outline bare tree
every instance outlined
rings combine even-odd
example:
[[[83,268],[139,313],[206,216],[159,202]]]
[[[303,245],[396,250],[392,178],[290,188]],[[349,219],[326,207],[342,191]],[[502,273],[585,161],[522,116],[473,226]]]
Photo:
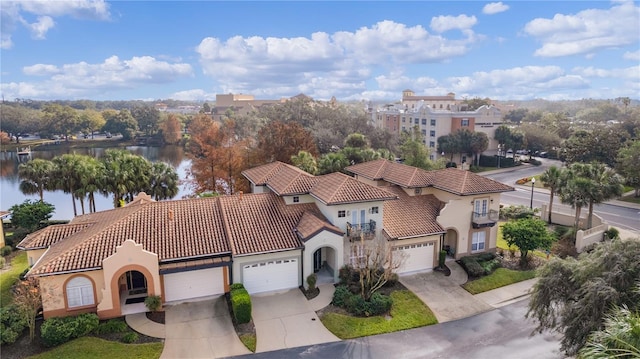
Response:
[[[363,298],[368,301],[374,293],[385,285],[397,270],[401,267],[404,262],[405,258],[401,252],[392,250],[390,243],[385,238],[376,238],[372,240],[365,240],[362,234],[358,245],[361,249],[357,261],[354,266],[355,271],[359,274],[360,291]]]

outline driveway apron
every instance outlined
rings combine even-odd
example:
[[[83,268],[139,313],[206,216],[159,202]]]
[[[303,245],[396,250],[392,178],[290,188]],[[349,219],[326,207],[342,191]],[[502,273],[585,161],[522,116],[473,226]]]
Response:
[[[494,308],[478,298],[474,297],[460,286],[466,282],[468,277],[460,265],[454,262],[448,262],[447,265],[451,270],[451,275],[447,277],[442,272],[425,272],[401,276],[400,281],[403,285],[416,294],[423,302],[429,306],[440,323],[459,319],[482,313]]]
[[[184,303],[167,306],[165,320],[166,336],[164,348],[161,357],[166,359],[199,358],[218,358],[251,353],[239,339],[233,326],[225,299],[222,295],[216,299]]]
[[[257,341],[256,352],[263,352],[337,341],[341,340],[326,329],[308,302],[306,298],[298,288],[287,291],[273,294],[266,294],[252,295],[252,315],[256,331]]]

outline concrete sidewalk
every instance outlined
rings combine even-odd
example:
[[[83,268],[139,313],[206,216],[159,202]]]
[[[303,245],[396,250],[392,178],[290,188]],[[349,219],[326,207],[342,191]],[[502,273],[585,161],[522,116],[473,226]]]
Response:
[[[512,303],[528,297],[530,291],[537,281],[537,278],[531,279],[509,285],[474,295],[474,297],[486,303],[495,308],[498,308]]]
[[[166,335],[165,325],[151,321],[146,317],[146,313],[137,313],[135,314],[126,315],[125,318],[126,323],[135,331],[144,335],[151,337],[164,339]]]

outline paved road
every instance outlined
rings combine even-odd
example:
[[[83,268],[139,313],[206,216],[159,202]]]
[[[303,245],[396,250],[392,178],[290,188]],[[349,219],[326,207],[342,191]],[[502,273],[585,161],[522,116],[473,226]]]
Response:
[[[636,231],[640,231],[640,209],[624,207],[605,203],[594,206],[594,212],[602,217],[610,224],[616,227]],[[516,180],[524,177],[528,177],[542,173],[547,168],[553,164],[559,167],[563,164],[559,161],[547,160],[543,159],[543,164],[537,167],[533,166],[529,166],[517,167],[512,171],[488,174],[485,176],[508,185],[514,186]],[[531,201],[531,187],[515,186],[517,191],[504,193],[501,196],[501,203],[529,206]],[[538,208],[543,204],[548,204],[550,195],[546,190],[534,189],[533,200],[533,205]],[[570,214],[574,214],[576,211],[569,206],[560,203],[558,196],[554,197],[554,211]],[[587,207],[582,211],[587,214]]]
[[[259,359],[294,358],[367,358],[376,359],[399,358],[403,359],[420,358],[483,358],[500,359],[504,358],[535,359],[565,358],[559,350],[559,337],[547,333],[530,336],[534,327],[533,322],[524,318],[528,300],[523,300],[513,304],[475,316],[445,323],[411,330],[325,344],[240,356],[235,358]]]

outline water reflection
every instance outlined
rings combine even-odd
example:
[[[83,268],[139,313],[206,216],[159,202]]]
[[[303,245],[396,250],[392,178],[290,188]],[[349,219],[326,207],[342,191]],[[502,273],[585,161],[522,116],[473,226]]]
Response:
[[[181,183],[176,199],[185,197],[191,194],[192,190],[186,181],[188,170],[190,166],[190,161],[185,155],[184,148],[177,146],[153,147],[131,146],[126,148],[133,153],[144,157],[153,162],[161,161],[169,164],[175,168],[178,173]],[[25,195],[20,192],[19,187],[18,167],[20,160],[15,152],[0,152],[0,210],[7,210],[15,204],[21,203],[26,199],[38,200],[38,195]],[[70,194],[65,194],[61,191],[47,191],[44,196],[45,201],[53,204],[56,208],[52,219],[73,219],[73,209]],[[32,151],[31,158],[38,158],[50,160],[57,156],[72,153],[99,157],[109,148],[60,148],[60,149],[41,151]],[[98,211],[112,208],[112,199],[102,195],[96,194],[96,207]]]

